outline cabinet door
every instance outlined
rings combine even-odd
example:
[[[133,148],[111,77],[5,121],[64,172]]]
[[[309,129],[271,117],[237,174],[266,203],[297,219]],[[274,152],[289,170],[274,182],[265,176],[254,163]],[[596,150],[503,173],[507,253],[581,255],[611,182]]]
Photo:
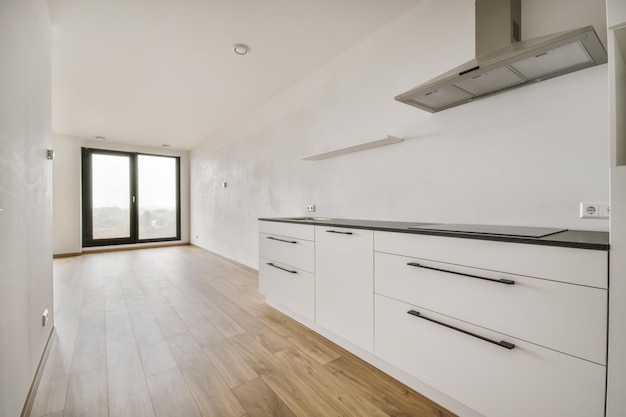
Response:
[[[259,291],[266,295],[267,299],[279,304],[308,320],[314,321],[315,317],[314,292],[314,282],[315,278],[313,274],[270,260],[261,258],[259,269]]]
[[[403,233],[397,233],[377,231],[375,241],[376,251],[461,265],[496,271],[504,271],[509,273],[599,288],[608,288],[608,251],[504,242]]]
[[[313,273],[314,271],[314,242],[291,237],[285,237],[278,235],[260,233],[259,238],[259,256],[266,259],[270,259],[282,263]]]
[[[316,274],[316,323],[365,350],[373,353],[373,232],[369,230],[316,226],[316,260],[315,264]]]
[[[495,271],[375,252],[375,291],[380,294],[484,327],[601,364],[606,364],[607,313],[607,290],[564,283]]]
[[[293,238],[312,241],[314,240],[314,230],[313,225],[276,222],[270,221],[259,221],[259,233],[283,236]]]
[[[530,343],[383,296],[376,295],[376,355],[382,359],[481,413],[490,417],[604,417],[604,404],[606,367]],[[498,345],[503,341],[513,345]]]

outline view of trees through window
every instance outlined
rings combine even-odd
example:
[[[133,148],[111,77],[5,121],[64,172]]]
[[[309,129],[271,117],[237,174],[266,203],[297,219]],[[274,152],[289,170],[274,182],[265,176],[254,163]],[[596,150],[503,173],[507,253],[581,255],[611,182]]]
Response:
[[[122,155],[92,154],[92,205],[93,227],[93,239],[130,238],[130,157]]]
[[[87,178],[89,187],[85,189],[91,196],[91,203],[85,215],[91,217],[88,239],[87,243],[102,240],[115,240],[120,244],[122,240],[135,241],[178,238],[178,159],[173,157],[89,150],[86,162],[89,174]]]
[[[138,193],[139,227],[139,239],[150,239],[175,237],[177,231],[176,200],[176,162],[175,158],[144,155],[138,155]]]

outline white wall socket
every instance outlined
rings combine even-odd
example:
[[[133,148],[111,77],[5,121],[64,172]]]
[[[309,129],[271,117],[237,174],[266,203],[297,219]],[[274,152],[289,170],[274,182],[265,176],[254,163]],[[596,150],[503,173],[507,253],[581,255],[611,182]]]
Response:
[[[608,203],[590,202],[580,202],[580,218],[599,219],[608,219],[610,216],[610,207]]]
[[[309,212],[315,212],[315,205],[306,205],[306,211]]]

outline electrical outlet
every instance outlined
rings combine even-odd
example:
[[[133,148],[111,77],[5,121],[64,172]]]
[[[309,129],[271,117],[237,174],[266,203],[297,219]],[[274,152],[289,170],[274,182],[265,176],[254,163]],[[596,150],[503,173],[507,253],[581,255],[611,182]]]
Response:
[[[608,203],[590,202],[580,202],[580,218],[599,219],[608,219],[610,214],[610,207]]]
[[[306,211],[309,212],[315,212],[315,205],[306,205]]]
[[[600,206],[598,203],[586,202],[581,202],[580,205],[580,218],[599,218]]]

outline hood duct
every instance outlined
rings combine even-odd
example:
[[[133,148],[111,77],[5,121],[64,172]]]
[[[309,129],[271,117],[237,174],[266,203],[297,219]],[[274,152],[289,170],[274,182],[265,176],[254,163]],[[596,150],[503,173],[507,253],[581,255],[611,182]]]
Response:
[[[520,38],[519,0],[497,1],[498,7],[485,7],[486,3],[494,4],[494,0],[476,0],[477,50],[479,52],[492,49],[494,45],[509,44],[506,46],[478,57],[394,98],[399,101],[433,113],[470,102],[476,99],[532,83],[555,77],[607,62],[607,53],[592,26],[545,36],[529,40],[514,42]],[[500,36],[493,34],[495,30],[500,31]],[[482,39],[491,44],[486,47]],[[497,22],[493,22],[494,16]]]

